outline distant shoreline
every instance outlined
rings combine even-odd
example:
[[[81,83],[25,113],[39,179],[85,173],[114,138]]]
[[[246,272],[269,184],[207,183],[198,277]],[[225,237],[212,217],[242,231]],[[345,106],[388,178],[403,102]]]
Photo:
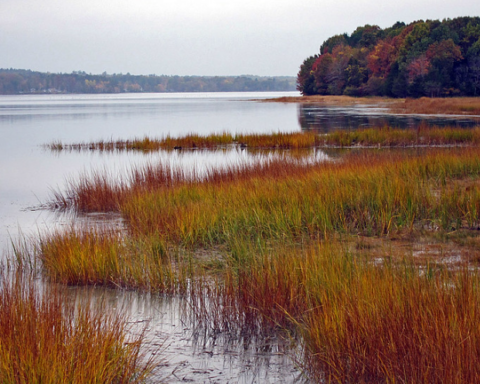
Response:
[[[405,99],[398,99],[383,97],[361,97],[341,96],[319,95],[305,96],[284,97],[256,100],[260,102],[293,103],[326,105],[335,106],[362,105],[369,105],[373,107],[384,108],[388,108],[391,113],[404,114],[437,114],[475,116],[480,115],[480,97],[463,97],[441,98],[430,98],[424,97],[416,99],[407,98]]]

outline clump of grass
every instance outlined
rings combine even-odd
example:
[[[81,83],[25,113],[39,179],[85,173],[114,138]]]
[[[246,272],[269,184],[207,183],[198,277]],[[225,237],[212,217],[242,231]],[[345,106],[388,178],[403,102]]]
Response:
[[[137,383],[145,382],[155,366],[154,361],[143,356],[141,350],[143,335],[135,336],[128,335],[125,318],[118,314],[112,313],[108,314],[95,309],[87,304],[77,307],[67,302],[59,289],[48,287],[41,288],[31,277],[1,275],[0,283],[0,382],[7,383]]]
[[[186,285],[188,263],[181,258],[172,250],[168,250],[166,245],[161,239],[153,237],[147,238],[133,242],[117,231],[111,230],[87,229],[76,229],[72,227],[68,230],[49,233],[40,236],[36,258],[40,259],[42,268],[51,280],[59,283],[71,285],[98,285],[114,287],[125,287],[151,291],[170,292],[184,292]]]
[[[302,173],[306,171],[314,161],[308,161],[302,157],[279,157],[271,158],[258,156],[250,163],[244,162],[228,165],[223,168],[210,168],[201,173],[194,170],[190,172],[178,167],[173,167],[169,164],[160,162],[156,164],[149,164],[134,168],[126,177],[114,177],[106,172],[100,172],[94,171],[90,174],[82,174],[78,180],[72,180],[67,183],[66,191],[57,190],[53,192],[52,200],[49,205],[56,209],[67,209],[72,208],[78,212],[119,212],[123,202],[129,198],[147,192],[152,192],[171,189],[177,187],[205,184],[216,185],[231,182],[235,180],[245,180],[254,176],[259,177],[272,177],[277,178],[285,176],[290,172]]]
[[[321,262],[305,270],[307,274],[305,285],[309,295],[311,310],[306,312],[301,327],[304,332],[306,348],[305,364],[314,372],[316,377],[336,382],[475,382],[480,378],[478,355],[480,351],[480,336],[476,318],[480,309],[478,273],[469,271],[465,268],[458,272],[439,271],[427,266],[424,271],[407,263],[403,265],[391,265],[387,263],[380,267],[347,255],[336,257],[320,257]]]

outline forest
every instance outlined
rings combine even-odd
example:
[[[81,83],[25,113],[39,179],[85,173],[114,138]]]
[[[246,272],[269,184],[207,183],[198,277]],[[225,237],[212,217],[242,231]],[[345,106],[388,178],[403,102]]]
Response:
[[[401,98],[406,97],[424,97],[480,96],[480,17],[461,17],[452,19],[417,21],[407,24],[399,22],[388,28],[383,29],[376,25],[366,25],[358,28],[349,35],[347,33],[331,37],[322,44],[319,53],[305,59],[297,76],[297,89],[304,95],[315,95],[384,96]]]
[[[114,93],[137,92],[234,92],[257,91],[295,91],[295,78],[286,76],[274,77],[264,77],[247,75],[239,76],[180,76],[152,75],[108,74],[94,75],[81,71],[75,71],[69,74],[59,73],[45,73],[28,70],[16,69],[0,69],[0,94],[32,94],[55,93]]]

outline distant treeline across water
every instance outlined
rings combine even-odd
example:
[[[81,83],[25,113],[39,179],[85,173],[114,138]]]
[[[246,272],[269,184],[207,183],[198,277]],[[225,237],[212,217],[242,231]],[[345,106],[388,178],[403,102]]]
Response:
[[[399,21],[391,27],[383,29],[376,25],[367,25],[357,28],[351,35],[345,34],[333,36],[325,41],[320,48],[320,52],[306,59],[301,66],[297,79],[298,90],[304,94],[364,96],[373,95],[396,97],[411,97],[480,96],[480,17],[462,17],[454,19],[417,21],[407,24]]]
[[[75,71],[69,74],[59,73],[47,73],[18,69],[0,69],[0,94],[26,94],[49,93],[112,93],[135,92],[247,92],[270,91],[295,91],[295,77],[282,76],[278,77],[263,77],[250,75],[234,76],[183,76],[149,75],[111,74],[104,73],[100,75],[94,75],[79,71]]]

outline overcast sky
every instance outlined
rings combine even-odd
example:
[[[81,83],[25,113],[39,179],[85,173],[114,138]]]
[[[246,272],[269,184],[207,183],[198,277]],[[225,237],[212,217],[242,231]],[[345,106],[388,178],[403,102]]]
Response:
[[[404,0],[400,1],[346,0],[110,0],[0,0],[0,67],[56,72],[85,71],[89,73],[115,73],[183,75],[296,75],[300,65],[305,58],[318,52],[322,42],[332,35],[346,32],[350,34],[358,25],[375,24],[385,28],[398,21],[411,22],[415,20],[452,18],[460,16],[480,16],[480,0]]]

